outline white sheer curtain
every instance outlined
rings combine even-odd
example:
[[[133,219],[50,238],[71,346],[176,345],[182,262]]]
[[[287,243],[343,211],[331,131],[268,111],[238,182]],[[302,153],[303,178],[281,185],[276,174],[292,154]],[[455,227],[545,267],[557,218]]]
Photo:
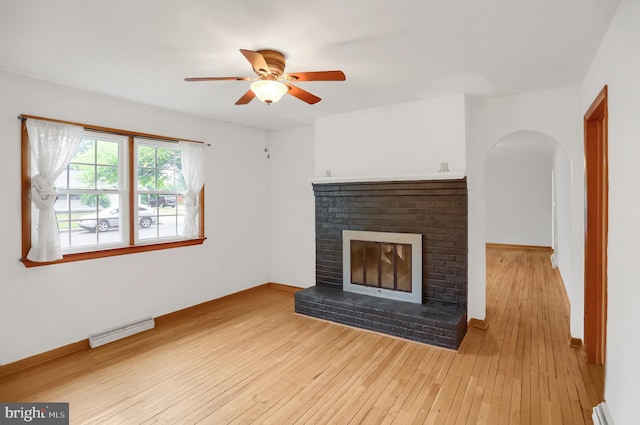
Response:
[[[75,126],[52,122],[32,119],[27,119],[26,123],[31,150],[32,166],[31,189],[32,213],[32,225],[31,248],[27,256],[30,261],[45,262],[62,259],[58,229],[55,213],[53,208],[57,195],[54,182],[74,156],[81,140],[83,128]]]
[[[184,194],[185,214],[185,219],[183,231],[183,236],[191,238],[195,238],[199,236],[197,217],[199,210],[199,195],[205,181],[205,168],[204,163],[205,149],[205,145],[201,143],[185,142],[180,141],[179,145],[181,152],[182,169],[187,189]]]

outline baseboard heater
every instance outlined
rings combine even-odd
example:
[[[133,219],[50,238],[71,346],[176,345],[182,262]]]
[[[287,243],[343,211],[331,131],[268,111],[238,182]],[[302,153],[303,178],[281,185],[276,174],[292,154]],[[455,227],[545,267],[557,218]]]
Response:
[[[594,425],[614,425],[605,402],[603,402],[593,408],[592,418]]]
[[[148,317],[137,321],[133,322],[92,335],[89,336],[89,344],[92,349],[138,333],[155,328],[155,322],[153,317]]]

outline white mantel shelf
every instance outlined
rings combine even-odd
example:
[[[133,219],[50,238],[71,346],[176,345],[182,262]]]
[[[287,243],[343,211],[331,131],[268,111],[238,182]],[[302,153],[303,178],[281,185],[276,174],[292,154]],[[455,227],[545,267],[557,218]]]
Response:
[[[351,176],[319,177],[308,179],[313,184],[349,183],[360,182],[376,182],[399,181],[412,181],[445,180],[455,180],[462,179],[466,177],[465,173],[449,172],[422,174],[400,175],[361,176]]]

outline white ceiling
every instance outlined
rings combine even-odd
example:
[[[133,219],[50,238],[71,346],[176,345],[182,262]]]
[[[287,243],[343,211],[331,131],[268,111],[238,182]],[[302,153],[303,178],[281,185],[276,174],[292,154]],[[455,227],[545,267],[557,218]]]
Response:
[[[313,123],[317,117],[457,93],[480,95],[503,95],[580,84],[619,0],[257,0],[107,0],[0,0],[0,70],[155,106],[255,128],[285,129]],[[297,85],[324,99],[315,105],[308,105],[289,95],[270,107],[256,100],[240,107],[233,103],[248,90],[249,81],[185,83],[183,77],[255,75],[239,48],[254,50],[269,48],[282,51],[287,57],[287,72],[343,69],[348,79],[344,82],[304,82]]]

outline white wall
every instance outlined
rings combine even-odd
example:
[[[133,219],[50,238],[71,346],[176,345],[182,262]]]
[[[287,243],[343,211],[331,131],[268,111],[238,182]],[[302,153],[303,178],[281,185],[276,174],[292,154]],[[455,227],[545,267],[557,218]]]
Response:
[[[572,172],[572,167],[568,156],[564,149],[559,145],[555,146],[553,161],[554,167],[554,192],[556,228],[554,244],[554,253],[558,263],[558,270],[559,270],[568,293],[575,293],[573,286],[583,286],[583,282],[573,281],[571,272],[572,268],[570,262],[572,258],[572,228],[571,224],[573,215],[571,202],[572,196],[572,184],[571,180]],[[572,320],[582,320],[578,317],[572,314]],[[582,229],[576,229],[581,232],[580,235],[584,234]],[[578,163],[579,167],[584,163]],[[576,214],[581,214],[580,210]],[[575,302],[579,303],[577,299]]]
[[[475,103],[468,98],[465,107],[466,163],[466,168],[468,192],[468,303],[467,314],[469,319],[474,318],[482,320],[486,319],[486,258],[485,189],[484,183],[485,169],[485,159],[489,148],[482,145],[475,140],[482,140],[481,134],[484,124],[479,117],[484,105]]]
[[[268,204],[267,161],[263,152],[265,137],[262,132],[187,116],[0,72],[0,179],[6,183],[0,217],[2,232],[0,253],[0,364],[4,364],[87,338],[89,334],[149,315],[158,316],[266,282],[268,278],[268,215],[264,214]],[[20,122],[16,117],[21,113],[170,136],[200,140],[214,145],[207,151],[206,216],[206,240],[203,245],[26,269],[18,260],[21,252],[20,217]]]
[[[467,124],[467,169],[469,196],[469,317],[485,319],[486,278],[486,200],[485,161],[493,145],[508,135],[523,131],[533,131],[557,142],[567,154],[571,164],[583,164],[582,139],[582,126],[579,96],[579,88],[565,88],[554,90],[542,91],[513,96],[492,98],[487,100],[470,99],[468,103]],[[571,273],[563,273],[563,277],[570,276],[574,283],[566,282],[571,304],[571,332],[574,337],[582,338],[583,292],[581,283],[583,278],[583,239],[583,173],[574,167],[565,167],[571,170],[570,187],[565,189],[563,195],[570,206],[571,216],[563,216],[564,222],[559,222],[558,226],[571,229],[571,253],[568,263]]]
[[[269,180],[270,216],[270,281],[301,287],[315,286],[315,202],[312,186],[309,180],[314,174],[314,127],[304,127],[297,129],[272,133],[270,139]]]
[[[640,174],[638,163],[640,156],[640,63],[640,2],[633,0],[623,0],[593,62],[582,87],[582,111],[586,111],[604,85],[608,85],[609,100],[608,104],[609,124],[608,128],[609,202],[608,263],[608,309],[605,390],[605,397],[616,425],[638,424],[638,409],[637,404],[640,399],[640,364],[636,354],[640,349],[640,340],[637,336],[640,328],[640,317],[637,313],[640,290],[638,282],[638,242],[640,238],[640,200],[638,185]]]
[[[388,175],[437,173],[441,162],[448,162],[450,171],[463,173],[465,169],[465,100],[463,95],[458,95],[348,113],[317,119],[316,127],[315,173],[317,177],[324,177],[327,170],[331,170],[332,176],[381,176]]]
[[[552,184],[551,177],[553,166],[554,142],[540,133],[524,131],[520,131],[507,136],[495,145],[489,153],[485,163],[486,201],[486,241],[490,243],[542,246],[551,246],[552,224]]]

